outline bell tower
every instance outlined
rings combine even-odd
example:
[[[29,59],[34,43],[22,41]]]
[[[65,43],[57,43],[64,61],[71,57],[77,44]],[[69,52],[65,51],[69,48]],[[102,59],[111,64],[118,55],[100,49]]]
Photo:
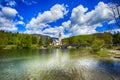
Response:
[[[58,44],[61,45],[62,45],[62,41],[61,36],[62,36],[61,32],[59,32],[58,39]]]

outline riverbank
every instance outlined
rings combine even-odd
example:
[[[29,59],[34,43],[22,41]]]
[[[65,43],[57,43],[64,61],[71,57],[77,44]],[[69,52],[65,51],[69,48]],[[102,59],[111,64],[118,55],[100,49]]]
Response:
[[[16,45],[0,45],[0,49],[6,50],[7,49],[59,49],[57,48],[61,49],[60,48],[59,44],[58,46],[54,46],[50,45],[49,46],[43,45],[32,44],[29,48],[27,47],[28,48],[24,47],[19,47]]]
[[[78,49],[74,48],[68,48],[68,50],[72,50],[73,49],[74,51],[79,50],[83,53],[83,55],[89,56],[90,54],[94,54],[93,55],[105,58],[118,59],[120,59],[120,51],[115,49],[110,49],[102,48],[98,51],[97,52],[92,49],[92,47],[81,47]],[[31,48],[28,49],[59,49],[60,49],[60,46],[46,46],[32,45]],[[18,47],[17,49],[17,45],[0,45],[0,49],[3,50],[19,50]],[[28,48],[21,48],[20,50],[24,49],[26,49]]]
[[[112,54],[111,53],[111,58],[114,59],[120,59],[120,50],[109,50]]]

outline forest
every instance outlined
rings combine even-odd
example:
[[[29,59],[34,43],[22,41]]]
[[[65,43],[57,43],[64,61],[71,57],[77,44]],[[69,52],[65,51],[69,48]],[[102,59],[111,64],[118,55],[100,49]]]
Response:
[[[115,32],[112,34],[109,32],[105,32],[103,33],[99,33],[88,35],[83,35],[75,36],[68,38],[63,39],[63,45],[72,44],[82,44],[80,43],[85,44],[90,44],[93,49],[97,50],[101,48],[108,48],[109,49],[115,47],[119,47],[120,45],[120,32]]]
[[[0,49],[7,49],[11,48],[14,49],[12,48],[19,49],[34,48],[40,48],[42,46],[54,46],[52,45],[51,45],[53,41],[51,37],[43,35],[35,34],[30,34],[14,33],[10,32],[0,31]],[[120,44],[120,32],[115,32],[112,34],[108,32],[103,32],[105,33],[99,33],[87,35],[83,35],[75,36],[67,38],[62,39],[62,45],[75,44],[90,44],[91,47],[96,50],[102,48],[111,48],[115,46],[118,46],[119,48]],[[55,47],[50,47],[53,48]]]
[[[47,36],[34,34],[29,34],[15,33],[10,32],[0,31],[0,48],[2,49],[6,49],[13,48],[18,49],[33,48],[37,48],[41,46],[42,45],[46,45],[50,44],[51,40],[51,38]]]

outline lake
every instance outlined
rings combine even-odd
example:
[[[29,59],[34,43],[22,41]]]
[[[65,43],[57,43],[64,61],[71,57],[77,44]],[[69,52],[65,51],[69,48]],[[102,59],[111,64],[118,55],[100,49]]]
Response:
[[[120,60],[105,59],[103,58],[97,57],[91,54],[89,54],[89,55],[80,50],[73,50],[67,49],[63,50],[59,49],[53,49],[49,50],[45,49],[41,50],[37,49],[39,50],[0,50],[0,80],[120,80]]]

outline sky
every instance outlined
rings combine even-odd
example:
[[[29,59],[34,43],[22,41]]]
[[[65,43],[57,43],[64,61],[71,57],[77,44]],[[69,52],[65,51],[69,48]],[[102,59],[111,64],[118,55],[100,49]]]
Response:
[[[112,13],[110,9],[108,8],[109,2],[106,1],[108,0],[0,0],[0,30],[3,30],[13,32],[17,32],[29,34],[38,34],[47,35],[53,37],[58,37],[60,32],[62,34],[62,38],[64,38],[72,36],[87,34],[91,34],[101,32],[107,31],[108,30],[107,27],[109,25],[114,25],[114,27],[116,29],[117,29],[116,25],[113,24],[115,23],[114,19],[109,15],[112,15]]]

